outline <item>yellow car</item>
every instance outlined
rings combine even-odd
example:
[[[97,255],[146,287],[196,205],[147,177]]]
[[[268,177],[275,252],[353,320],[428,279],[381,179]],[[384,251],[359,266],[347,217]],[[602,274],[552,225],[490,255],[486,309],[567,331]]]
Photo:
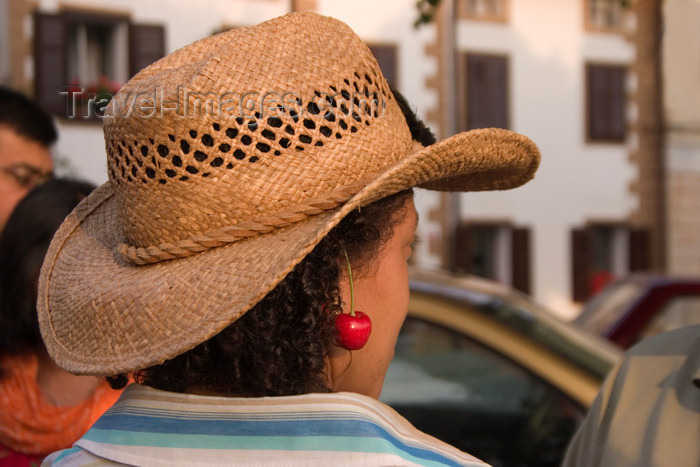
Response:
[[[440,274],[412,271],[409,312],[397,343],[396,354],[387,374],[381,400],[395,408],[418,428],[482,459],[495,466],[554,466],[559,464],[567,444],[594,398],[604,377],[620,356],[622,351],[605,340],[585,332],[553,316],[525,295],[490,281],[476,278],[456,278]]]

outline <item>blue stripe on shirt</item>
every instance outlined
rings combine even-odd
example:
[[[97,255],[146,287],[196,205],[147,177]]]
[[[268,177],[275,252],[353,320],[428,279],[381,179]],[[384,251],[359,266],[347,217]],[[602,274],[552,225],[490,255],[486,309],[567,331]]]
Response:
[[[121,413],[105,414],[83,438],[95,441],[123,445],[149,445],[165,447],[226,449],[314,450],[353,451],[350,443],[362,441],[362,451],[378,452],[405,453],[417,459],[436,461],[453,465],[459,465],[432,451],[403,443],[378,424],[359,419],[340,419],[337,413],[333,414],[334,419],[308,419],[304,413],[300,418],[305,422],[277,420],[261,420],[259,414],[255,420],[249,419],[250,414],[222,418],[221,414],[205,413],[202,419],[195,418],[192,412],[186,413],[187,423],[183,423],[181,419],[171,416],[176,412],[170,411],[168,417],[133,415]],[[213,415],[220,419],[212,419]]]

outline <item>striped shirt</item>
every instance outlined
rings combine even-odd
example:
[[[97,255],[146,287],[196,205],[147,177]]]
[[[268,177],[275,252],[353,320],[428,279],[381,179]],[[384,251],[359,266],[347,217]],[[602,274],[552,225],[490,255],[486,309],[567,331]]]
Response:
[[[323,465],[328,466],[486,466],[483,462],[419,431],[389,407],[372,398],[352,393],[312,394],[282,397],[246,398],[231,398],[172,393],[134,384],[127,387],[122,396],[71,449],[56,452],[47,458],[41,466],[53,465],[60,467],[109,465],[170,466],[200,465],[301,466]]]

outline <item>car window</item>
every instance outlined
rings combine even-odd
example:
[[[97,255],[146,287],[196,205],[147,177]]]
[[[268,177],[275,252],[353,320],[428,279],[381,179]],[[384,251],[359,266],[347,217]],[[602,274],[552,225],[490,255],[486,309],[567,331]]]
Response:
[[[688,325],[700,324],[700,296],[694,295],[687,295],[683,296],[678,296],[669,301],[654,317],[644,328],[641,332],[638,340],[657,334]]]
[[[393,407],[418,428],[482,459],[495,466],[504,465],[558,466],[569,439],[582,419],[584,412],[579,405],[539,378],[492,350],[484,347],[468,337],[433,323],[409,317],[402,328],[397,344],[395,357],[389,368],[382,393],[381,400]]]
[[[644,290],[644,285],[636,282],[618,282],[606,288],[601,292],[593,297],[585,306],[580,315],[576,318],[575,322],[590,331],[596,334],[602,334],[606,331],[625,314],[629,308],[629,306]]]
[[[606,341],[595,337],[577,327],[571,326],[553,315],[529,297],[516,291],[494,288],[492,283],[483,283],[475,282],[462,283],[457,287],[431,282],[423,282],[413,279],[411,283],[411,300],[427,300],[435,303],[436,298],[440,297],[438,301],[457,305],[465,311],[480,314],[494,320],[515,331],[539,343],[544,347],[598,378],[603,379],[619,355],[619,349]]]

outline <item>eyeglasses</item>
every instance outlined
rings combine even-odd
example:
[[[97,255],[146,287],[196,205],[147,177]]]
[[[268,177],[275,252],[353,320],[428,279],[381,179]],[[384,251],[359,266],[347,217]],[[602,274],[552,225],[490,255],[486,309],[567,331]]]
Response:
[[[0,167],[0,171],[4,172],[13,178],[20,187],[31,189],[53,178],[53,171],[47,171],[45,172],[36,167],[26,163],[16,163],[8,166]]]

